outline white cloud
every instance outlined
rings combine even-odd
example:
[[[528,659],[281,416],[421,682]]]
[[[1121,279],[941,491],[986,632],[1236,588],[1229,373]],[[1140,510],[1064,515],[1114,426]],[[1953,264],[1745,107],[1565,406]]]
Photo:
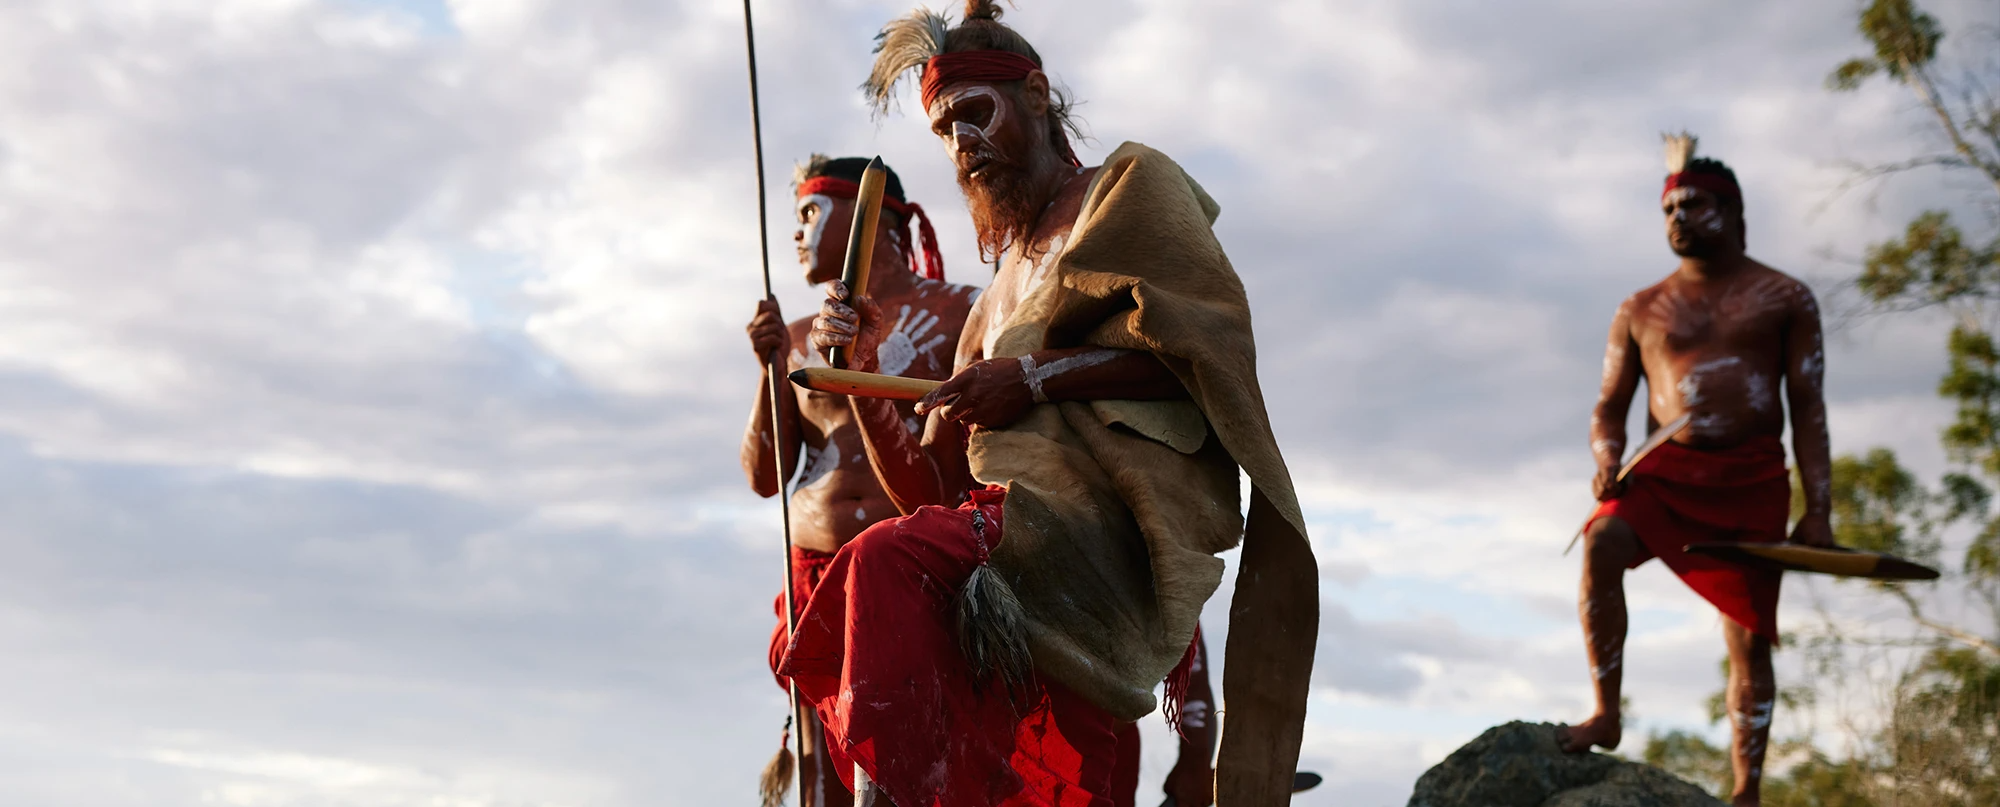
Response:
[[[774,507],[742,491],[734,450],[757,370],[739,334],[760,287],[739,20],[732,5],[620,0],[57,1],[0,8],[0,512],[0,678],[0,788],[50,804],[623,804],[741,799],[776,739],[782,700],[761,672],[775,576]],[[1909,104],[1885,87],[1832,97],[1819,80],[1860,46],[1843,11],[1800,0],[1747,10],[1721,1],[1649,8],[1391,3],[1028,5],[1009,14],[1084,104],[1091,159],[1132,138],[1175,154],[1225,206],[1219,229],[1256,305],[1264,386],[1327,569],[1327,628],[1307,752],[1331,781],[1300,804],[1399,802],[1414,774],[1486,725],[1508,718],[1575,719],[1588,705],[1563,543],[1589,506],[1583,431],[1611,306],[1671,268],[1654,215],[1657,131],[1689,126],[1745,176],[1755,253],[1822,282],[1851,270],[1820,253],[1852,255],[1943,195],[1934,176],[1834,198],[1841,159],[1877,160],[1911,148]],[[791,263],[787,168],[810,152],[884,154],[938,221],[954,279],[983,282],[954,186],[934,139],[907,116],[871,122],[856,92],[872,32],[901,4],[758,5],[775,288],[792,317],[816,304]],[[1939,470],[1941,323],[1906,317],[1849,322],[1829,340],[1835,448],[1894,447],[1928,476]],[[1633,575],[1632,695],[1647,720],[1695,725],[1720,652],[1713,614],[1657,567]],[[1839,589],[1838,614],[1868,614],[1865,594]],[[1148,782],[1170,762],[1156,726]],[[1951,24],[1991,11],[1955,2]]]

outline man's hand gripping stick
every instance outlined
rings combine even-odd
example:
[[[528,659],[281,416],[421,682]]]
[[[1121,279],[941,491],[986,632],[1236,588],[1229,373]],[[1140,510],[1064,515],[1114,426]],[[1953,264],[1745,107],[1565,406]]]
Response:
[[[1686,428],[1691,423],[1692,412],[1683,414],[1658,429],[1642,443],[1620,469],[1615,479],[1622,482],[1638,463],[1652,451]],[[1589,519],[1579,529],[1565,549],[1563,555],[1568,556],[1590,525]]]
[[[866,295],[868,277],[886,182],[886,167],[878,155],[868,163],[861,179],[843,268],[842,281],[848,291],[848,297],[840,302],[852,306],[854,297]],[[828,348],[828,363],[836,368],[845,368],[848,356],[847,349],[837,345]]]

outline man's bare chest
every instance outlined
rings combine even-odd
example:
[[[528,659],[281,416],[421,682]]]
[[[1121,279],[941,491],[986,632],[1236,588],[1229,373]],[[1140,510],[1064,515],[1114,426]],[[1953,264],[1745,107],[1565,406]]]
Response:
[[[1671,354],[1706,353],[1718,350],[1776,350],[1781,346],[1789,311],[1785,301],[1754,287],[1706,294],[1663,289],[1644,302],[1634,319],[1634,339],[1649,353],[1657,352]]]
[[[1037,296],[1053,291],[1052,284],[1058,284],[1059,262],[1068,241],[1069,227],[1063,226],[1060,231],[1042,240],[1034,248],[1020,250],[1009,256],[985,294],[988,304],[981,341],[985,354],[991,357],[996,339],[1010,326],[1020,308]]]

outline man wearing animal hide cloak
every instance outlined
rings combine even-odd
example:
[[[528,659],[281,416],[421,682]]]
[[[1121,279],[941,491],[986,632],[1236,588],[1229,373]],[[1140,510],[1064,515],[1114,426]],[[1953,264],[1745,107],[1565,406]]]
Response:
[[[920,67],[923,110],[954,164],[984,252],[1003,264],[965,323],[952,378],[918,403],[924,434],[914,436],[888,400],[851,399],[873,468],[903,517],[875,524],[839,551],[810,599],[781,666],[826,724],[837,768],[855,781],[857,801],[901,805],[1110,805],[1118,733],[1156,707],[1153,689],[1166,680],[1170,721],[1188,669],[1199,613],[1225,571],[1217,554],[1244,543],[1223,663],[1222,736],[1213,794],[1223,805],[1278,805],[1288,801],[1298,755],[1317,624],[1317,572],[1290,479],[1270,428],[1255,369],[1254,343],[1245,291],[1210,227],[1220,208],[1180,166],[1158,151],[1128,141],[1097,167],[1081,167],[1068,143],[1068,99],[1051,85],[1032,46],[1000,22],[994,3],[971,0],[961,25],[924,10],[885,26],[867,91],[884,111],[902,74]],[[872,372],[885,321],[877,303],[835,284],[811,333],[815,348],[847,348],[850,369]],[[1250,481],[1246,519],[1239,491],[1239,469]]]

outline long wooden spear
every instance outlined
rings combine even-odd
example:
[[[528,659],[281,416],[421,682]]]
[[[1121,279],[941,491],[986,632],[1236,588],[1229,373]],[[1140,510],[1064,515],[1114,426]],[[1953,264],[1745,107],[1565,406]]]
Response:
[[[775,349],[765,357],[765,382],[772,418],[773,467],[780,506],[783,538],[784,574],[781,588],[787,640],[796,634],[796,619],[793,601],[793,541],[790,528],[788,479],[782,454],[785,410],[783,403],[787,393],[780,381],[784,373],[780,363],[786,358]],[[807,806],[800,762],[805,757],[805,722],[801,719],[796,684],[788,681],[789,711],[779,753],[766,768],[759,786],[764,807],[781,806],[786,786],[796,786],[801,807]],[[761,138],[761,110],[751,0],[743,0],[743,6],[757,191],[760,257],[765,300],[775,300],[770,271],[766,183]]]

